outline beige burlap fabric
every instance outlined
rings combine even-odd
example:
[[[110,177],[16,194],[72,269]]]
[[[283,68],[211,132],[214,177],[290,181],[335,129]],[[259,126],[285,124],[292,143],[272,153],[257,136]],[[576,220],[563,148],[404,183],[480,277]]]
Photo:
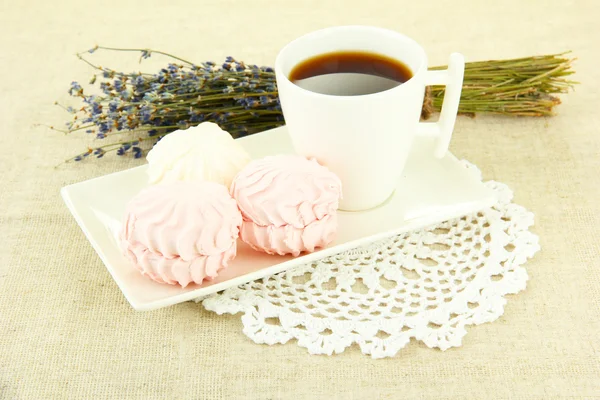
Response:
[[[600,398],[600,159],[599,66],[600,10],[595,1],[527,1],[483,2],[471,0],[403,2],[397,0],[297,1],[272,0],[232,1],[32,1],[1,2],[0,13],[0,398],[5,399],[309,399],[492,398],[507,399]],[[243,335],[238,316],[216,316],[192,302],[145,314],[132,310],[59,198],[61,186],[138,165],[138,161],[110,157],[100,162],[53,167],[88,144],[85,134],[67,136],[32,126],[37,123],[61,124],[66,116],[52,104],[55,99],[68,100],[66,90],[71,80],[87,81],[91,71],[72,55],[96,44],[163,49],[193,60],[221,59],[228,54],[258,64],[272,64],[278,49],[293,38],[320,27],[354,23],[376,25],[401,31],[417,39],[427,49],[432,64],[443,64],[451,51],[461,51],[470,60],[524,56],[572,49],[579,59],[576,68],[581,85],[563,100],[557,117],[544,119],[485,117],[459,119],[451,150],[479,166],[485,177],[506,183],[516,192],[516,201],[535,213],[542,251],[526,266],[531,278],[526,291],[510,298],[504,316],[494,323],[469,328],[463,347],[441,352],[414,342],[392,359],[372,360],[353,348],[336,357],[312,356],[293,343],[273,347],[256,345]],[[100,63],[128,70],[138,68],[136,58],[97,54]],[[166,61],[152,58],[148,70]]]

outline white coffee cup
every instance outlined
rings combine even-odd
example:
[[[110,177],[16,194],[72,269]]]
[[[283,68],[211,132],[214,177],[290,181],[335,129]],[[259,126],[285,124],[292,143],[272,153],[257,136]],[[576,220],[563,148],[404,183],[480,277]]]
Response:
[[[339,209],[351,211],[365,210],[378,206],[391,196],[397,186],[415,135],[436,136],[435,156],[441,158],[446,154],[454,127],[461,93],[464,70],[464,59],[461,54],[452,53],[447,70],[428,71],[426,52],[420,45],[410,38],[399,33],[381,28],[364,26],[341,26],[320,30],[301,37],[286,45],[277,56],[275,70],[280,99],[286,123],[296,152],[306,157],[315,158],[339,176],[342,182],[343,197]],[[320,83],[328,86],[326,95],[295,85],[288,77],[293,68],[302,62],[315,56],[338,51],[363,51],[383,55],[402,62],[414,73],[407,82],[387,90],[363,95],[344,95],[344,89],[334,75],[324,75]],[[444,102],[438,123],[419,123],[426,85],[446,85]]]

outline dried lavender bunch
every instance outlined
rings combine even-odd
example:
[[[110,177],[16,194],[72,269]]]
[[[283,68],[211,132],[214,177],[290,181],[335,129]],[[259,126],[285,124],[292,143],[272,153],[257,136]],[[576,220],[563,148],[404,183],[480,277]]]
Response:
[[[135,138],[89,149],[71,159],[77,162],[91,155],[101,158],[108,152],[115,151],[117,155],[131,154],[138,159],[143,155],[142,142],[154,143],[166,134],[178,129],[186,129],[205,121],[216,122],[236,138],[284,124],[275,82],[275,75],[272,67],[260,67],[237,61],[231,57],[227,57],[224,63],[218,65],[210,61],[198,64],[161,52],[142,49],[114,49],[97,46],[87,52],[92,53],[99,49],[121,51],[140,51],[142,60],[149,57],[154,53],[163,54],[174,59],[177,63],[170,63],[156,74],[150,74],[138,72],[124,73],[93,64],[84,58],[81,52],[78,57],[102,73],[92,76],[90,84],[99,83],[101,95],[87,94],[79,83],[72,81],[69,94],[82,100],[83,106],[77,109],[60,105],[73,115],[73,120],[67,123],[66,133],[84,130],[99,139],[104,139],[115,134],[130,132],[135,133]]]
[[[92,64],[79,53],[78,57],[99,72],[91,78],[90,84],[98,84],[101,94],[87,94],[79,83],[73,81],[68,93],[82,100],[83,106],[78,109],[61,106],[73,115],[73,120],[67,123],[66,133],[84,130],[100,140],[118,134],[128,134],[126,139],[87,150],[67,161],[79,161],[91,155],[100,158],[112,150],[118,155],[130,154],[137,158],[142,157],[144,150],[172,131],[197,125],[204,121],[216,122],[235,137],[239,137],[284,125],[273,69],[244,63],[229,57],[220,65],[209,61],[197,64],[163,52],[147,49],[122,49],[97,46],[86,53],[93,53],[98,50],[140,52],[140,62],[154,54],[166,55],[175,61],[155,74],[133,72],[127,74]],[[465,114],[486,113],[527,116],[553,115],[553,108],[561,101],[551,94],[567,92],[574,82],[564,78],[572,73],[571,60],[563,57],[564,54],[467,63],[459,112]],[[444,87],[433,86],[428,88],[421,115],[426,119],[441,108]]]

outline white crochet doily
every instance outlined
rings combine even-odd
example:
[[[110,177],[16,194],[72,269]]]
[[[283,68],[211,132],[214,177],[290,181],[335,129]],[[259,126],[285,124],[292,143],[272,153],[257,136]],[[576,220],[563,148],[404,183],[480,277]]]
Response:
[[[489,181],[484,184],[496,192],[499,200],[497,205],[473,215],[442,223],[432,228],[395,236],[366,247],[347,252],[234,288],[200,300],[206,309],[219,313],[242,313],[243,332],[256,343],[273,345],[295,339],[312,354],[338,354],[356,342],[364,353],[376,358],[392,357],[414,338],[433,348],[445,349],[460,346],[468,325],[494,321],[503,314],[506,294],[514,294],[525,288],[528,275],[522,265],[539,250],[538,237],[527,230],[533,223],[533,214],[512,202],[512,192],[505,184]],[[466,167],[478,171],[472,164],[465,163]]]

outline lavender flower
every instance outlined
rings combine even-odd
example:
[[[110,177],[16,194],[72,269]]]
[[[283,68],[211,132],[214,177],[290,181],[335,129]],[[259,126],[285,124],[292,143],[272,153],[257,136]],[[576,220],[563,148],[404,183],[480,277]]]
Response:
[[[77,82],[73,81],[72,83],[71,81],[71,86],[68,92],[71,96],[79,96],[83,94],[83,90],[82,88]]]

